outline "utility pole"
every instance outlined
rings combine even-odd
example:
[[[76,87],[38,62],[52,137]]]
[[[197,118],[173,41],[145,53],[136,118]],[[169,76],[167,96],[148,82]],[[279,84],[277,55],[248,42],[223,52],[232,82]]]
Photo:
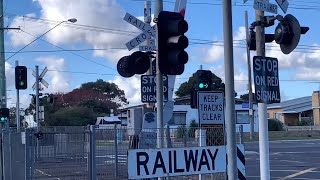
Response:
[[[267,103],[258,103],[259,126],[259,146],[260,168],[260,174],[261,180],[270,180],[270,171],[269,154],[269,150],[268,129],[267,108]],[[256,26],[256,50],[257,56],[261,56],[265,57],[265,29],[263,25],[264,19],[264,11],[258,10],[256,10],[256,22],[262,22],[258,24],[261,24]]]
[[[156,59],[156,90],[157,104],[156,102],[157,108],[157,148],[163,148],[164,141],[163,140],[164,136],[163,127],[163,74],[160,72],[159,67],[159,54],[157,50]],[[155,8],[154,19],[157,23],[158,16],[159,14],[163,9],[163,0],[156,0],[155,3]],[[158,39],[158,31],[159,33],[158,29],[156,34],[157,34],[156,39]],[[159,46],[157,42],[156,45],[157,49],[159,49],[158,46]]]
[[[16,120],[17,126],[16,124],[17,130],[17,132],[20,132],[20,122],[21,124],[20,117],[20,108],[19,103],[20,105],[19,96],[19,89],[16,89],[16,97],[17,95],[16,100]],[[16,66],[19,66],[19,62],[17,60],[15,63]]]
[[[235,111],[235,106],[234,75],[233,51],[232,23],[232,11],[231,0],[223,0],[223,20],[224,42],[224,56],[225,62],[224,61],[225,70],[225,92],[226,104],[225,119],[227,139],[227,145],[226,149],[227,153],[227,164],[228,162],[227,171],[228,179],[233,180],[238,179],[237,174],[237,169],[236,138],[236,134]]]
[[[245,11],[245,20],[246,36],[246,40],[247,58],[248,75],[248,79],[249,101],[249,113],[250,131],[250,140],[253,140],[254,127],[253,104],[252,84],[251,66],[250,48],[250,41],[249,32],[248,17],[248,13],[249,12]]]

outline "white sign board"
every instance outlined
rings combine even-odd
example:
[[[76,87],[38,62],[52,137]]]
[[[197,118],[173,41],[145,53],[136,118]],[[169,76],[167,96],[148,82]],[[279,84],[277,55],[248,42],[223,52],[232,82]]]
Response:
[[[286,13],[288,8],[289,4],[287,0],[276,0],[277,3],[280,7],[284,13]]]
[[[128,42],[126,44],[127,49],[130,50],[136,47],[147,39],[151,39],[151,37],[156,37],[156,26],[151,26],[148,24],[140,20],[128,13],[127,12],[124,18],[125,21],[136,27],[142,31],[144,32],[140,34],[139,35]]]
[[[277,14],[277,5],[275,4],[273,4],[259,0],[254,0],[254,4],[253,7],[254,9],[268,12],[272,13]]]
[[[139,50],[142,51],[156,51],[156,46],[154,46],[150,45],[152,46],[139,46]]]
[[[217,124],[224,124],[224,96],[222,92],[198,92],[198,109],[199,121],[200,125]]]
[[[226,172],[226,153],[225,146],[210,146],[206,147],[177,148],[153,149],[140,149],[128,150],[128,175],[129,179],[137,179],[152,178],[170,176],[187,175],[200,174],[215,173]]]

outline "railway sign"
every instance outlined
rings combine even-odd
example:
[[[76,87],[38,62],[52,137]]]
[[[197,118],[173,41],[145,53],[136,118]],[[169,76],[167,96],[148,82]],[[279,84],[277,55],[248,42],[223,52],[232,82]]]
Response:
[[[276,0],[277,3],[280,7],[284,13],[286,13],[289,5],[289,2],[286,0]]]
[[[141,75],[141,101],[144,103],[155,103],[156,101],[156,76],[154,75]],[[169,76],[165,75],[163,77],[163,92],[164,98],[163,96],[163,101],[168,101],[168,77]]]
[[[127,22],[136,27],[142,31],[143,32],[128,42],[126,44],[127,49],[130,50],[136,47],[146,40],[146,39],[150,39],[151,37],[155,38],[156,36],[156,26],[150,26],[149,24],[145,23],[132,15],[128,13],[127,12],[125,16],[123,19]]]
[[[202,91],[203,92],[198,92],[198,107],[199,123],[202,127],[202,125],[221,124],[224,124],[224,97],[222,92]]]
[[[272,4],[268,2],[260,0],[254,0],[253,8],[257,10],[265,11],[268,12],[272,13],[277,14],[277,6],[276,4]]]
[[[253,59],[254,85],[255,83],[255,94],[257,102],[270,104],[271,103],[279,103],[280,101],[279,79],[278,70],[278,62],[277,58],[266,57],[258,56],[254,56]]]
[[[45,74],[46,74],[48,70],[47,67],[45,67],[39,76],[39,82],[45,86],[47,89],[49,85],[48,82],[46,82],[43,78]],[[34,69],[32,74],[35,78],[36,77],[36,73]],[[33,91],[36,87],[36,82],[35,82],[32,87],[33,89]]]

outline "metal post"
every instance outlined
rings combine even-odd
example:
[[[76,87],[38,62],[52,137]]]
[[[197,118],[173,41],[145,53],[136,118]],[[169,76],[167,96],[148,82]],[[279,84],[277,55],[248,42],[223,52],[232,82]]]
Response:
[[[160,72],[159,67],[159,55],[157,51],[156,60],[156,65],[157,69],[156,74],[156,88],[157,104],[156,102],[157,108],[157,148],[163,148],[163,140],[164,134],[163,129],[163,74]],[[155,3],[155,14],[154,12],[155,19],[157,22],[158,15],[163,9],[163,1],[161,0],[156,0]],[[157,48],[158,50],[158,43],[156,43]],[[158,36],[158,30],[157,32],[157,38]]]
[[[227,148],[226,146],[227,154],[227,159],[228,165],[227,172],[228,178],[233,180],[237,179],[237,167],[236,140],[236,134],[235,111],[235,106],[234,75],[233,51],[232,23],[232,11],[231,0],[223,0],[223,20],[224,42],[224,54],[225,64],[224,62],[225,70],[225,92],[226,104],[225,119],[227,139]]]
[[[248,75],[248,79],[249,101],[249,113],[250,131],[250,140],[253,140],[254,126],[253,106],[253,100],[252,87],[252,83],[251,66],[250,48],[249,43],[249,34],[248,17],[248,13],[249,12],[245,11],[245,19],[246,37],[246,41],[247,57]]]
[[[40,105],[39,100],[39,66],[37,65],[35,66],[36,76],[36,116],[37,128],[38,132],[40,129],[39,114],[39,103]]]
[[[89,175],[91,180],[95,180],[96,178],[96,165],[95,154],[96,146],[95,148],[96,144],[96,130],[94,125],[91,125],[90,128],[90,146],[89,159],[90,157],[89,164]]]
[[[117,134],[118,130],[117,129],[117,124],[114,124],[114,137],[115,141],[114,139],[115,145],[114,143],[115,147],[115,178],[119,177],[118,176],[118,141],[117,137],[118,139]]]
[[[258,103],[259,126],[259,145],[260,167],[260,174],[261,180],[270,180],[270,171],[269,154],[268,129],[267,108],[267,104],[265,103]],[[256,42],[257,56],[265,56],[265,31],[263,26],[256,26]],[[256,10],[256,21],[260,21],[263,22],[264,20],[264,12],[259,10]]]
[[[144,3],[144,23],[149,24],[150,26],[151,20],[151,1],[147,0]],[[147,72],[148,75],[151,75],[152,73],[152,58],[150,58],[150,67],[148,71]],[[149,38],[147,39],[146,40],[146,45],[149,46],[151,45],[151,41],[150,41],[151,39]],[[150,103],[149,104],[150,106]]]
[[[0,0],[0,52],[1,50],[0,57],[0,93],[1,103],[1,107],[4,108],[6,107],[6,86],[5,69],[5,63],[4,38],[4,28],[3,23],[4,25],[3,18],[4,20],[3,11],[3,0]]]
[[[16,89],[16,97],[17,95],[16,102],[16,120],[17,126],[16,124],[17,130],[17,132],[20,132],[20,110],[19,103],[20,105],[19,100],[19,89]],[[19,62],[17,61],[15,61],[15,65],[18,66],[19,66]]]
[[[206,129],[200,127],[199,132],[199,146],[201,147],[205,147],[206,145]],[[203,174],[199,174],[199,180],[205,180],[205,175]]]
[[[239,128],[239,138],[240,144],[244,144],[243,137],[243,125],[240,125]]]
[[[3,0],[0,0],[0,52],[1,50],[0,57],[0,97],[1,105],[0,103],[1,108],[5,108],[6,106],[6,93],[5,74],[5,62],[4,43],[4,39],[3,18]],[[3,125],[4,124],[0,123],[0,144],[1,142],[0,147],[0,179],[3,180],[3,155],[2,157],[3,146],[2,131]]]

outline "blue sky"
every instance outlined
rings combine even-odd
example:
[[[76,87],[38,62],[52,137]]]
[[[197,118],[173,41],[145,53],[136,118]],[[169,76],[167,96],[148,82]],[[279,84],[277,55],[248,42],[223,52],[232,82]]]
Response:
[[[20,52],[7,60],[6,66],[8,107],[14,106],[15,99],[14,78],[14,66],[16,60],[29,68],[29,90],[21,91],[21,103],[24,108],[30,103],[30,93],[34,93],[31,88],[35,80],[32,75],[35,65],[39,65],[40,71],[47,65],[49,71],[44,78],[50,84],[48,89],[44,89],[44,93],[67,92],[78,87],[85,82],[94,81],[100,78],[106,81],[114,82],[125,92],[130,104],[136,104],[140,102],[140,77],[124,78],[120,77],[116,70],[116,63],[123,56],[130,54],[138,49],[127,51],[125,43],[140,33],[138,29],[124,21],[123,18],[126,12],[142,19],[143,15],[144,0],[23,0],[4,0],[4,25],[10,27],[20,27],[21,31],[15,30],[5,31],[5,43],[6,59],[37,37],[64,20],[75,18],[79,21],[73,24],[65,22]],[[319,21],[316,20],[320,11],[320,7],[316,1],[298,0],[290,0],[287,13],[293,14],[299,21],[301,25],[310,27],[309,33],[302,36],[298,47],[292,54],[284,55],[277,44],[267,44],[267,56],[278,58],[280,66],[279,70],[281,95],[283,100],[291,99],[310,95],[314,91],[320,89],[320,74],[319,70],[320,64],[320,40]],[[189,39],[190,44],[187,50],[189,58],[185,71],[181,76],[177,76],[175,90],[184,82],[203,64],[203,69],[208,69],[224,80],[222,4],[222,0],[188,0],[185,17],[190,27],[186,34]],[[247,92],[247,82],[246,51],[244,47],[245,30],[244,25],[244,11],[248,11],[250,24],[254,21],[255,17],[252,0],[250,0],[245,4],[240,0],[233,0],[233,8],[234,59],[235,69],[235,88],[239,95]],[[164,10],[173,11],[175,0],[164,1]],[[267,28],[267,32],[272,33],[276,26]],[[152,14],[154,11],[154,1],[152,1]],[[278,13],[284,15],[279,7]],[[270,0],[270,3],[276,3],[274,0]],[[256,53],[252,51],[251,57]]]

